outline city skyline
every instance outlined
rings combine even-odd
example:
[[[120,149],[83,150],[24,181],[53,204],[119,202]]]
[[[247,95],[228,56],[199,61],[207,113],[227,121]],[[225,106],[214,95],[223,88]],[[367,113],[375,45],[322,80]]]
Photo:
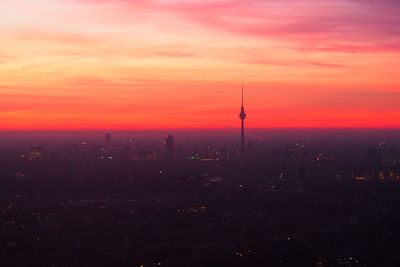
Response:
[[[1,2],[0,16],[0,266],[84,266],[255,267],[399,267],[400,221],[400,102],[400,0],[23,0]]]
[[[0,108],[1,130],[57,129],[62,130],[115,129],[204,129],[237,128],[237,109],[238,85],[242,79],[246,82],[246,95],[247,111],[252,114],[249,124],[250,128],[400,128],[400,80],[396,78],[400,55],[399,2],[394,0],[372,1],[351,1],[339,0],[317,1],[305,0],[269,1],[215,0],[198,3],[193,1],[165,0],[120,1],[116,0],[77,0],[71,1],[49,0],[24,1],[18,0],[2,2],[0,26],[0,96],[2,103]]]

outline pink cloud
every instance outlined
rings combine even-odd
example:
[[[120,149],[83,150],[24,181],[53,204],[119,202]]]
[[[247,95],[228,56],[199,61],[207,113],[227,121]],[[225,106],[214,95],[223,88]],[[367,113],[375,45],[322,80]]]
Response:
[[[244,36],[252,36],[293,42],[302,47],[307,46],[310,52],[314,50],[337,51],[346,53],[361,52],[390,51],[398,51],[398,44],[400,33],[400,9],[397,1],[350,1],[338,0],[316,1],[307,0],[265,1],[245,1],[241,0],[223,1],[167,1],[145,0],[138,1],[118,0],[79,0],[84,3],[101,4],[107,3],[121,6],[121,12],[143,12],[147,14],[169,14],[185,21],[193,22],[212,31],[217,31]]]

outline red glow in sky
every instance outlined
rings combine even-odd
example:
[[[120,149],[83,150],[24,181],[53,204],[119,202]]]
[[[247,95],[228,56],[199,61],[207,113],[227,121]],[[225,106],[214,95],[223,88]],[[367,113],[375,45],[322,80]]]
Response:
[[[247,121],[248,127],[267,128],[286,127],[341,128],[400,128],[400,2],[396,0],[365,1],[357,0],[273,0],[269,1],[249,0],[208,0],[204,1],[174,0],[31,0],[2,1],[0,12],[0,129],[71,129],[202,128],[239,127],[241,80],[245,82]]]

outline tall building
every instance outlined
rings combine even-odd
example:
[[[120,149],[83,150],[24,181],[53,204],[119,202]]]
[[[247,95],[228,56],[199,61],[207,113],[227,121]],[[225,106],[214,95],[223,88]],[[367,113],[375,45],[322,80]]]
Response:
[[[108,146],[112,145],[111,144],[112,138],[111,133],[106,133],[105,136],[105,144]]]
[[[165,151],[167,159],[173,159],[174,157],[174,139],[172,135],[168,135],[165,140]]]
[[[41,157],[43,153],[43,148],[39,146],[33,146],[32,148],[31,146],[30,157],[32,159],[37,159]]]
[[[244,156],[245,152],[245,128],[244,123],[246,116],[246,114],[244,108],[244,103],[243,86],[243,81],[242,84],[242,100],[241,113],[240,111],[239,117],[241,120],[241,155]]]

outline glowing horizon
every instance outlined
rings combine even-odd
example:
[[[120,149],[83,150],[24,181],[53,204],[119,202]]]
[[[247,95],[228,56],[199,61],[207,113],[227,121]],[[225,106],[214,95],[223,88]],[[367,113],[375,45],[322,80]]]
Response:
[[[246,127],[255,128],[400,128],[400,79],[397,74],[400,64],[400,2],[393,0],[372,1],[340,0],[315,1],[311,0],[262,1],[256,0],[209,0],[200,2],[177,0],[74,0],[68,1],[56,0],[4,1],[0,10],[0,129],[152,129],[171,128],[180,129],[239,128],[241,81],[245,82]]]

